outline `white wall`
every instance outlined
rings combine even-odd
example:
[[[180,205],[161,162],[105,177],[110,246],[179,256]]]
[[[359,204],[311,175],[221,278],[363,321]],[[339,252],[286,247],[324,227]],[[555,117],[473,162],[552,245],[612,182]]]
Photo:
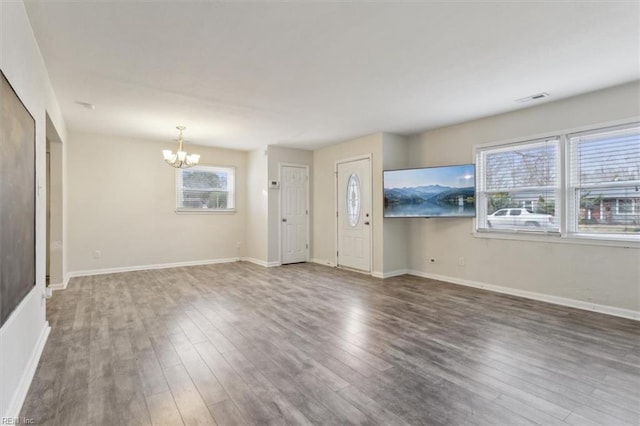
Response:
[[[266,265],[268,260],[268,203],[267,158],[266,147],[262,147],[248,153],[247,180],[248,185],[247,192],[247,224],[246,247],[245,253],[248,261],[249,260],[259,264]]]
[[[504,287],[514,290],[574,300],[587,304],[600,305],[640,312],[640,249],[629,248],[542,242],[501,240],[473,237],[471,219],[414,219],[410,225],[410,268],[420,274],[441,276],[454,281],[466,281]],[[474,162],[473,149],[474,145],[555,132],[586,126],[595,126],[640,115],[640,84],[633,83],[531,108],[423,133],[409,139],[409,166],[413,167],[468,163]],[[465,266],[458,266],[458,256],[465,257]],[[432,256],[438,260],[433,265],[426,261]]]
[[[0,418],[17,416],[23,402],[49,331],[49,327],[45,317],[45,302],[42,296],[44,291],[46,267],[46,115],[47,111],[64,142],[66,136],[66,129],[41,56],[28,20],[26,11],[22,2],[4,2],[0,3],[0,67],[22,101],[33,116],[36,123],[36,180],[41,187],[36,200],[36,285],[16,309],[0,330]]]
[[[268,148],[268,180],[280,180],[280,164],[288,164],[305,165],[309,166],[309,196],[310,204],[309,209],[310,213],[309,224],[311,228],[313,221],[312,211],[313,175],[313,152],[306,150],[288,148],[271,145]],[[277,264],[281,262],[280,234],[280,206],[281,200],[280,196],[281,192],[279,189],[269,189],[268,231],[268,259],[270,264]],[[312,241],[309,241],[309,246],[312,247]]]
[[[314,216],[313,223],[313,258],[315,262],[331,265],[336,265],[336,217],[335,213],[336,187],[335,180],[336,162],[345,159],[366,155],[371,155],[372,177],[372,238],[373,254],[372,275],[383,276],[383,233],[382,210],[382,133],[377,133],[341,143],[314,150],[313,180],[314,178],[313,193]]]
[[[71,133],[67,142],[68,206],[68,238],[65,245],[68,249],[70,273],[117,268],[132,268],[140,266],[233,259],[243,255],[247,209],[246,196],[247,152],[190,145],[189,150],[201,154],[200,164],[205,165],[236,166],[236,213],[175,214],[175,170],[162,160],[161,149],[175,149],[175,144],[84,133]],[[101,252],[100,259],[93,256],[96,249]]]

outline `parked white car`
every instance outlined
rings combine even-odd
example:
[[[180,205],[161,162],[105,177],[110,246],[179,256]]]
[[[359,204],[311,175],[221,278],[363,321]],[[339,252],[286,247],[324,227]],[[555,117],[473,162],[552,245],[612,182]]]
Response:
[[[503,228],[538,227],[551,228],[556,227],[554,221],[554,217],[548,214],[543,214],[533,213],[524,208],[508,208],[498,210],[487,217],[488,226],[494,228]]]

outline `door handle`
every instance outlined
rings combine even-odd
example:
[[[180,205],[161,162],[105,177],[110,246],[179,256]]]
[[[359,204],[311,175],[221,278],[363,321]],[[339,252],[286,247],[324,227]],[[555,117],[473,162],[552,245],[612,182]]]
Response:
[[[364,224],[365,225],[370,225],[370,222],[369,221],[365,221]]]
[[[287,222],[287,219],[286,218],[282,218],[282,222]]]

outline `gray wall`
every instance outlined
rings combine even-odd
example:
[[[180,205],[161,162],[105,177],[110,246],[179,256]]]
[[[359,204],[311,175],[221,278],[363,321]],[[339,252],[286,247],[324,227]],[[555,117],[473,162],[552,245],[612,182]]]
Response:
[[[313,257],[315,262],[334,266],[336,262],[336,186],[335,179],[336,162],[342,160],[365,155],[371,155],[372,183],[372,240],[373,252],[372,273],[377,276],[382,276],[384,268],[383,251],[382,189],[382,147],[383,133],[377,133],[341,143],[321,148],[314,151],[314,168],[313,172],[314,186],[313,200],[314,206],[313,235]]]
[[[67,144],[68,164],[67,168],[68,182],[68,238],[65,245],[68,249],[70,273],[115,268],[131,268],[150,265],[233,259],[244,255],[247,207],[246,198],[248,152],[200,146],[188,146],[190,150],[201,154],[200,165],[234,166],[236,170],[236,213],[175,214],[175,169],[164,162],[161,153],[162,149],[175,149],[175,144],[111,136],[81,133],[71,133]],[[100,251],[100,259],[93,256],[96,249]]]
[[[63,147],[62,143],[51,141],[49,144],[50,166],[50,173],[49,198],[50,202],[49,211],[50,216],[49,243],[50,256],[49,263],[49,267],[50,285],[62,286],[64,280],[63,269],[63,207],[62,203],[63,199],[62,163]]]
[[[244,252],[248,260],[265,265],[268,259],[268,207],[269,199],[267,180],[267,156],[266,147],[261,147],[248,153],[247,178],[248,187],[247,190],[247,221],[246,248]]]
[[[474,237],[472,220],[456,219],[432,219],[428,220],[412,220],[410,227],[409,269],[422,274],[440,276],[451,280],[505,287],[517,291],[529,292],[636,311],[640,310],[640,249],[636,248],[614,247],[592,242],[578,244],[565,241],[519,241]],[[408,166],[412,167],[467,163],[474,162],[473,151],[475,145],[514,139],[525,140],[533,136],[590,126],[597,127],[614,121],[639,119],[640,111],[640,84],[633,83],[535,107],[423,133],[410,138]],[[457,260],[461,256],[465,258],[465,266],[460,266]],[[426,260],[432,256],[437,262],[432,264]]]
[[[383,252],[383,277],[401,274],[407,270],[409,262],[409,256],[408,247],[410,224],[415,219],[395,218],[385,218],[383,221],[383,239],[384,243]],[[408,160],[408,149],[407,138],[402,136],[387,133],[383,133],[383,170],[392,170],[406,167]]]
[[[313,152],[306,150],[288,148],[271,145],[268,148],[268,180],[280,180],[280,164],[292,164],[309,166],[309,179],[308,194],[310,206],[309,207],[310,214],[309,221],[309,233],[312,239],[311,230],[313,222],[312,208],[313,192]],[[281,191],[276,189],[269,189],[268,227],[268,260],[270,264],[279,263],[281,259],[280,236],[280,215]],[[313,247],[312,242],[313,241],[309,241],[309,248]]]

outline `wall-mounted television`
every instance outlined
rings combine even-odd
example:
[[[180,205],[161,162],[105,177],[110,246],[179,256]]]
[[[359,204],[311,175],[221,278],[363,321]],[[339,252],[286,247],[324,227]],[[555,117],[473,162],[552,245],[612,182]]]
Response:
[[[475,165],[471,164],[446,166],[383,171],[384,205],[384,218],[421,217],[475,217]]]

